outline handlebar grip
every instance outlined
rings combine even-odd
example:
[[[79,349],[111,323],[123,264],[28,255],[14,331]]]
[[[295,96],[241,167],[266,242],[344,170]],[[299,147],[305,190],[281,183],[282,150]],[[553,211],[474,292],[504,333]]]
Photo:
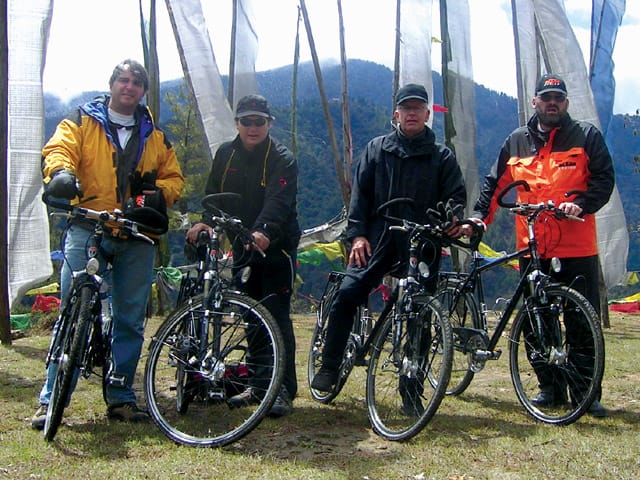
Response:
[[[513,189],[519,186],[524,186],[525,191],[529,192],[531,190],[529,184],[524,180],[518,180],[510,183],[498,194],[497,201],[498,205],[504,208],[513,208],[518,205],[515,203],[508,203],[504,201],[504,197]]]

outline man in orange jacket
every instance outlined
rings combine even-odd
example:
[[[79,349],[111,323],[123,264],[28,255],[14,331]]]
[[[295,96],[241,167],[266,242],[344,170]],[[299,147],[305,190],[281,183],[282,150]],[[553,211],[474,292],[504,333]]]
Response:
[[[532,102],[535,112],[526,125],[514,130],[507,138],[491,171],[486,177],[472,216],[479,224],[490,223],[497,208],[497,194],[512,181],[525,180],[532,187],[529,192],[520,191],[518,201],[532,203],[552,201],[566,213],[584,218],[584,222],[567,222],[550,217],[536,227],[536,235],[545,270],[560,282],[570,284],[590,301],[599,315],[600,311],[599,286],[599,264],[596,233],[595,213],[607,203],[612,192],[615,180],[612,160],[601,132],[593,125],[587,122],[573,120],[568,113],[569,102],[565,80],[556,75],[547,73],[540,78]],[[541,391],[533,403],[548,405],[566,400],[561,388],[548,373],[537,371]],[[528,240],[526,217],[516,216],[516,245],[518,249],[526,247]],[[608,413],[597,399],[587,411],[595,417],[604,417]],[[549,272],[549,264],[552,257],[561,258],[562,272]],[[586,193],[572,200],[567,200],[563,194],[574,189]],[[522,259],[521,272],[525,270],[527,259]]]

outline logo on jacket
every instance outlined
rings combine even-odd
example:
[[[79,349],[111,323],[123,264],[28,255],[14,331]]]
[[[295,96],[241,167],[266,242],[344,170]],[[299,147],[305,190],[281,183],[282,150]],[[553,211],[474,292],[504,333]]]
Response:
[[[566,162],[563,162],[558,165],[558,168],[563,169],[575,169],[577,165],[576,162],[568,161],[564,161]]]
[[[285,178],[280,178],[279,181],[280,186],[283,187],[287,185],[287,182]]]

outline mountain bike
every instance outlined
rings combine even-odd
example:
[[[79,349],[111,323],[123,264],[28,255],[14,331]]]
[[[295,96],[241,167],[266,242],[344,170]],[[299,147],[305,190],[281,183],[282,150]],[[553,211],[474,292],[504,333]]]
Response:
[[[247,279],[250,271],[243,258],[232,258],[236,275],[227,275],[232,260],[221,253],[224,235],[231,241],[250,246],[257,251],[251,234],[238,219],[226,213],[219,206],[239,199],[239,195],[230,193],[207,195],[202,201],[213,228],[210,234],[203,235],[196,247],[198,260],[194,275],[188,274],[183,277],[176,310],[165,319],[151,339],[144,377],[146,402],[151,417],[167,437],[179,444],[203,447],[220,447],[240,439],[256,427],[272,407],[281,386],[284,367],[284,343],[276,321],[262,303],[239,292],[235,287]],[[239,404],[235,402],[243,392],[248,394],[249,401]]]
[[[551,202],[532,204],[506,201],[504,196],[520,186],[529,191],[527,182],[520,180],[507,185],[498,195],[498,205],[527,218],[529,243],[527,247],[494,259],[483,259],[476,248],[482,237],[482,228],[476,228],[476,241],[471,249],[471,262],[469,272],[440,272],[439,288],[436,296],[447,311],[453,328],[454,342],[454,362],[447,393],[451,395],[459,395],[469,386],[475,374],[483,369],[487,361],[500,359],[502,351],[496,347],[511,318],[514,317],[508,339],[511,379],[518,399],[528,413],[541,422],[565,426],[579,419],[596,398],[604,370],[604,340],[597,313],[586,298],[570,286],[560,284],[542,272],[534,226],[546,214],[565,220],[584,221],[580,218],[563,213]],[[530,262],[498,317],[493,332],[489,332],[488,320],[489,312],[485,301],[482,279],[484,273],[526,256],[530,257]],[[560,400],[549,405],[542,405],[534,400],[539,391],[538,374],[549,375],[562,390],[559,394]],[[551,267],[558,271],[561,266],[558,259],[551,259]],[[572,191],[566,194],[567,198],[583,192]],[[436,385],[436,379],[429,378]]]
[[[379,208],[379,212],[390,224],[389,229],[406,233],[409,260],[406,272],[399,280],[378,319],[374,320],[365,304],[358,308],[339,370],[338,379],[331,392],[317,391],[310,387],[312,397],[322,403],[329,403],[339,394],[354,366],[366,366],[366,401],[369,419],[375,432],[388,440],[399,441],[411,439],[430,421],[444,397],[450,373],[453,351],[451,327],[446,314],[436,299],[427,292],[424,282],[429,275],[427,263],[419,261],[419,254],[423,246],[434,239],[443,240],[443,232],[439,227],[419,224],[384,214],[385,210],[396,203],[404,202],[411,203],[411,199],[402,198],[388,201]],[[330,309],[334,297],[347,273],[332,272],[329,276],[318,310],[308,358],[308,372],[309,386],[321,366]],[[428,376],[437,379],[433,388],[425,380]]]
[[[153,240],[139,230],[160,234],[158,230],[125,218],[121,212],[117,210],[112,213],[105,211],[98,211],[68,204],[45,193],[43,197],[44,203],[57,210],[50,213],[51,216],[61,216],[68,219],[62,234],[61,245],[64,245],[64,236],[74,220],[93,227],[93,232],[85,246],[87,261],[84,270],[72,271],[72,281],[56,322],[46,360],[46,366],[53,364],[57,366],[43,431],[46,441],[52,441],[56,434],[62,419],[64,410],[70,401],[72,392],[79,377],[88,378],[93,374],[102,378],[103,397],[106,401],[106,385],[122,382],[121,378],[111,375],[111,341],[112,327],[109,314],[102,311],[101,289],[104,295],[105,283],[103,272],[108,272],[109,265],[101,265],[98,256],[102,239],[106,230],[119,229],[120,233],[153,244]]]

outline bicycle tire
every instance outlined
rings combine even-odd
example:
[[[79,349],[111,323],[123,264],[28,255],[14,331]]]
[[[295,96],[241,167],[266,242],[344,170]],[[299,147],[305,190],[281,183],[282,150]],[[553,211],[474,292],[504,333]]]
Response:
[[[200,447],[221,447],[242,438],[256,427],[268,412],[279,393],[284,371],[284,345],[278,325],[266,308],[247,296],[233,292],[224,292],[219,309],[207,308],[201,295],[190,300],[165,320],[151,340],[144,376],[145,397],[150,416],[165,435],[178,444]],[[206,321],[210,331],[220,326],[219,333],[208,332],[206,358],[197,358],[199,325],[206,311],[213,315]],[[228,401],[235,394],[242,393],[249,385],[256,392],[255,403],[235,409]],[[253,341],[262,339],[265,351],[249,353],[249,336]],[[214,343],[220,346],[220,358],[214,358],[210,347]],[[252,363],[252,358],[257,358],[259,353],[270,362]],[[243,378],[236,373],[241,370],[254,373]]]
[[[308,358],[308,382],[311,395],[314,400],[324,404],[329,404],[340,392],[344,386],[354,364],[346,359],[346,350],[339,370],[337,382],[330,391],[326,392],[313,389],[311,386],[313,379],[321,367],[328,323],[329,311],[336,293],[340,286],[343,276],[334,272],[329,277],[328,284],[318,306],[316,318],[317,320],[312,335],[310,348]],[[359,308],[356,314],[361,313]]]
[[[410,439],[422,430],[435,414],[445,394],[450,375],[453,352],[453,343],[451,327],[445,311],[437,300],[429,296],[416,296],[412,299],[416,309],[415,322],[412,327],[407,320],[402,322],[402,332],[393,332],[397,323],[392,310],[384,318],[380,319],[383,323],[373,342],[367,375],[366,400],[370,422],[374,431],[383,438],[394,441],[402,441]],[[418,348],[427,355],[415,351],[408,330],[412,330],[422,346]],[[434,375],[438,380],[435,388],[425,379],[430,375]]]
[[[472,352],[467,352],[467,345],[466,336],[461,334],[459,329],[471,328],[481,330],[483,327],[476,299],[470,292],[461,292],[460,287],[460,280],[447,278],[442,287],[438,289],[435,296],[448,314],[449,320],[452,328],[454,349],[451,375],[447,389],[446,395],[455,396],[462,394],[468,387],[474,378],[475,373],[471,366],[473,361]],[[435,386],[436,379],[429,375],[430,383]]]
[[[554,342],[548,336],[541,343],[538,336],[527,334],[532,330],[535,321],[529,307],[523,307],[516,317],[510,335],[510,366],[512,382],[518,398],[529,414],[539,421],[556,425],[568,425],[579,419],[598,396],[604,369],[604,343],[602,331],[596,311],[585,297],[570,287],[559,285],[544,287],[541,293],[547,301],[538,307],[545,320],[545,325],[555,327]],[[533,400],[539,391],[539,380],[537,372],[553,380],[555,400],[551,405],[540,405]],[[571,325],[571,329],[578,328],[584,333],[580,339],[572,332],[571,339],[567,339],[567,325]]]
[[[108,331],[103,331],[102,337],[104,358],[103,357],[102,374],[101,378],[103,399],[106,405],[107,403],[107,390],[109,383],[109,377],[112,371],[112,356],[111,343],[113,322],[111,319]],[[100,325],[102,328],[102,323]]]
[[[91,298],[94,290],[87,286],[82,286],[75,300],[71,302],[71,309],[68,317],[62,319],[59,331],[60,336],[52,342],[52,347],[57,350],[52,356],[51,361],[57,364],[56,372],[43,432],[45,440],[50,442],[54,439],[62,420],[64,410],[69,402],[77,369],[83,354],[87,347],[89,326],[91,322]]]

